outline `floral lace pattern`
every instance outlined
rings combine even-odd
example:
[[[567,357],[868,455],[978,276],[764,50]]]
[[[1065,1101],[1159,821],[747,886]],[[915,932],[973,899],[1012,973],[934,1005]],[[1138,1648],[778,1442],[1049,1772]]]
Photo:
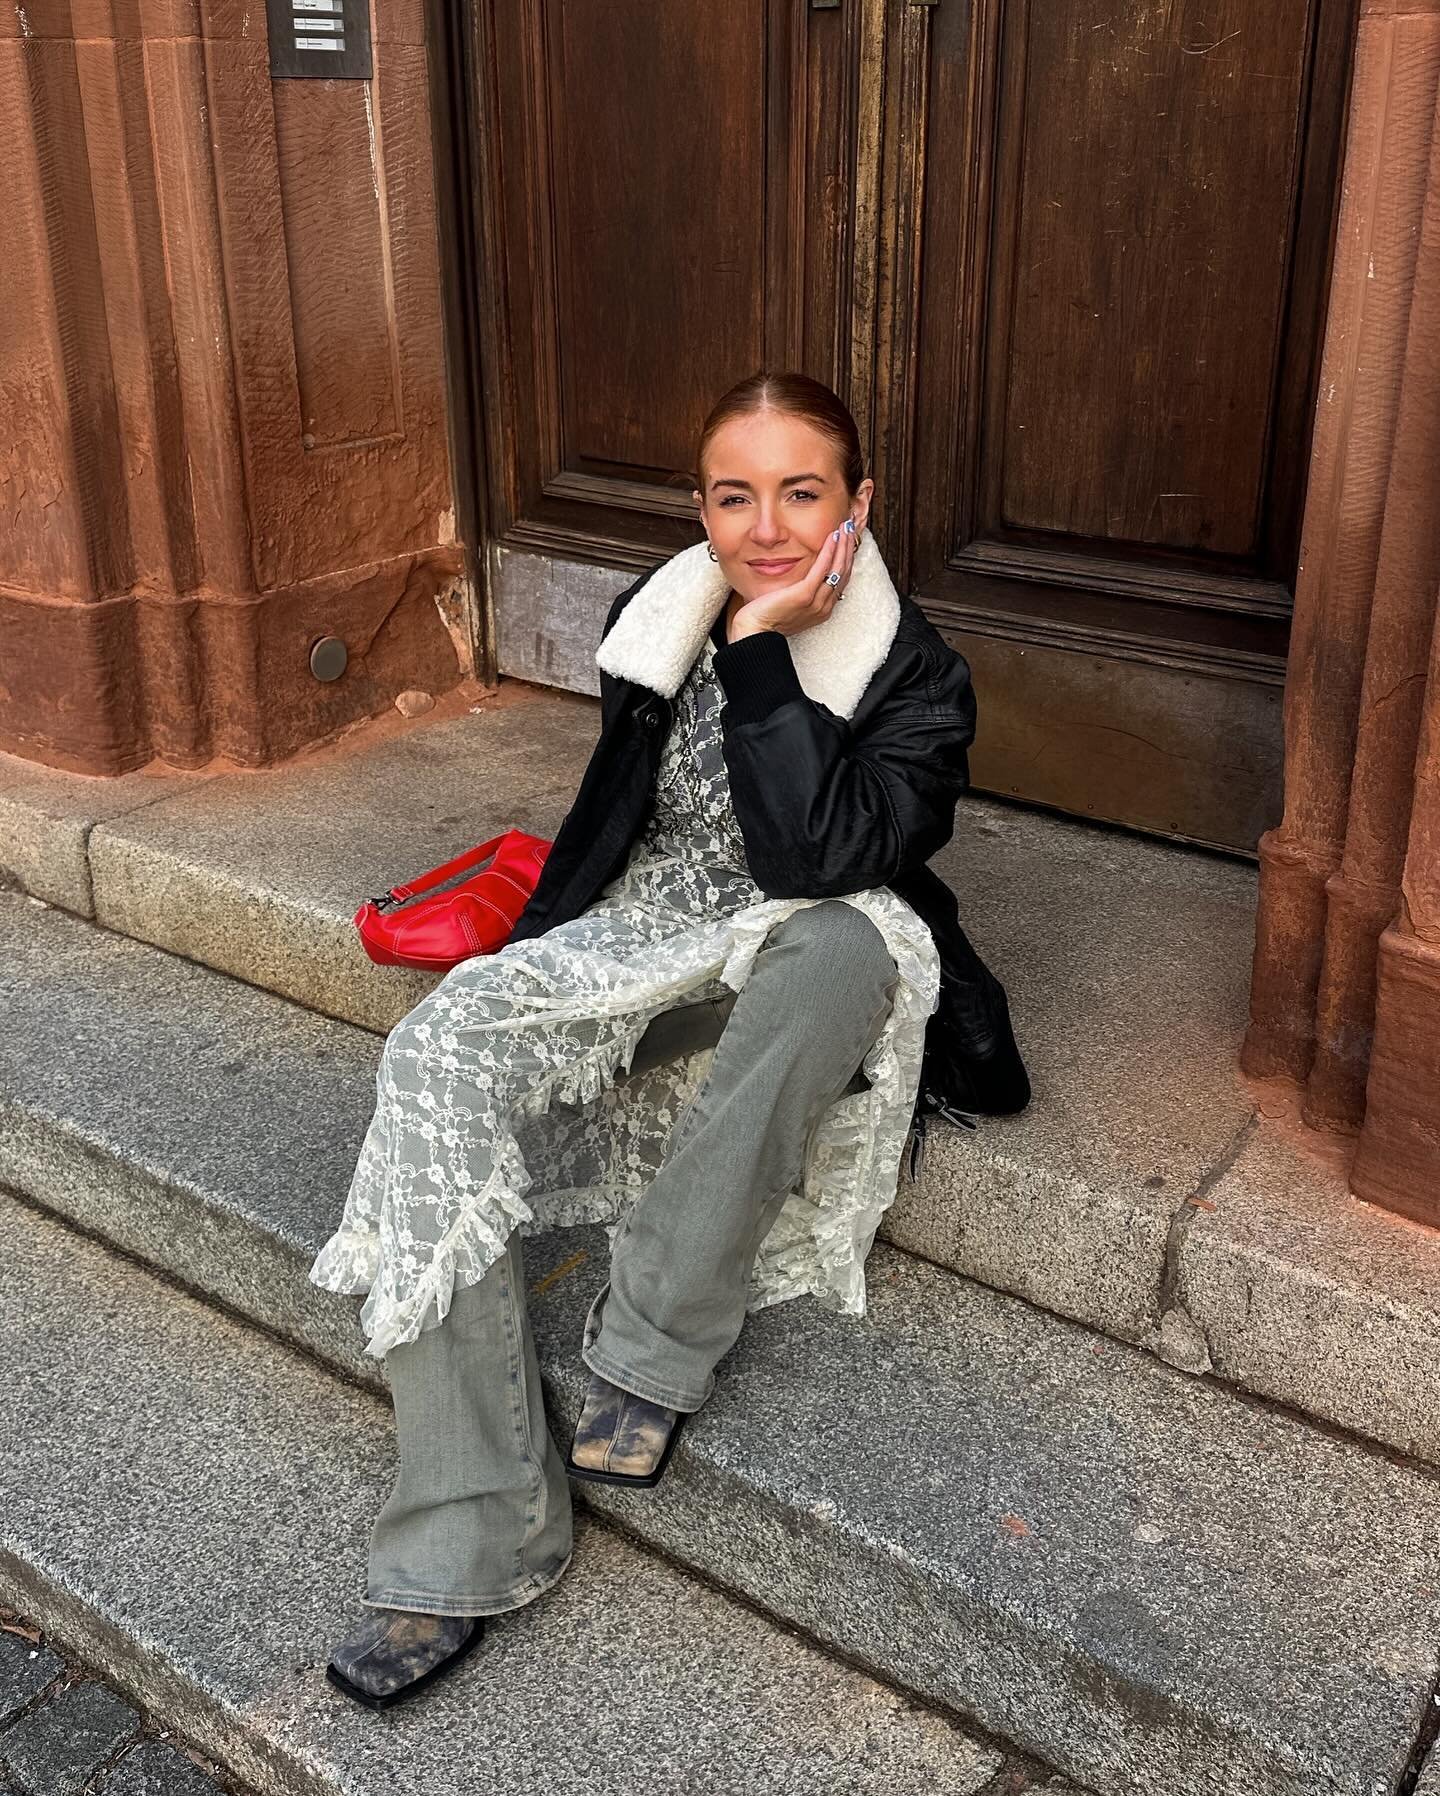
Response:
[[[507,1237],[583,1222],[605,1222],[611,1237],[662,1166],[670,1133],[707,1072],[713,1048],[631,1075],[629,1066],[640,1037],[660,1011],[741,989],[766,935],[783,919],[816,899],[766,899],[748,874],[742,836],[732,808],[719,717],[724,700],[707,641],[675,698],[675,718],[661,756],[653,810],[622,871],[583,914],[534,937],[456,964],[388,1035],[376,1075],[376,1102],[339,1225],[310,1268],[310,1281],[335,1293],[367,1294],[359,1319],[376,1358],[444,1319],[456,1279],[474,1284],[503,1251]],[[900,975],[889,1018],[862,1063],[870,1087],[835,1100],[816,1123],[804,1169],[755,1259],[748,1305],[751,1310],[809,1292],[829,1308],[864,1314],[864,1262],[881,1215],[895,1194],[918,1083],[926,1020],[939,997],[939,957],[926,924],[896,893],[879,888],[847,896],[882,932]]]

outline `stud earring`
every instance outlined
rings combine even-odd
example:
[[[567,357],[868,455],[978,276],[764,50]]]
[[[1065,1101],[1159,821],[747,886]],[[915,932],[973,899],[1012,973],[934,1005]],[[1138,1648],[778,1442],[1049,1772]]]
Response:
[[[715,552],[712,544],[707,543],[707,548],[710,560],[718,562],[718,558]]]

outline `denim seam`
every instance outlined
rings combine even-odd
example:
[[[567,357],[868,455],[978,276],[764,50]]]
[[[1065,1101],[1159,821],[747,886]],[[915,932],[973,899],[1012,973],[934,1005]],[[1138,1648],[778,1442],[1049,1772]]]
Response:
[[[702,1095],[708,1091],[714,1071],[714,1049],[711,1049],[712,1059],[695,1091],[691,1096],[673,1129],[666,1146],[666,1160],[672,1157],[683,1142]]]
[[[548,1468],[537,1453],[529,1422],[528,1369],[524,1352],[524,1327],[516,1312],[526,1299],[516,1289],[516,1274],[519,1270],[515,1256],[508,1259],[505,1267],[506,1299],[504,1306],[504,1324],[511,1351],[511,1394],[512,1416],[516,1423],[524,1460],[534,1470],[536,1481],[515,1555],[517,1573],[526,1574],[525,1551],[530,1542],[543,1532],[548,1508]]]

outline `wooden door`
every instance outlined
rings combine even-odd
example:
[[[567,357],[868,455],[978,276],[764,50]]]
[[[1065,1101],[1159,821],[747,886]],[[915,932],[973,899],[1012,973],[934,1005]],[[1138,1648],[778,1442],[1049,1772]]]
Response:
[[[619,569],[637,568],[698,539],[688,471],[703,413],[725,387],[760,366],[798,366],[835,386],[857,414],[877,484],[875,532],[894,576],[973,662],[980,702],[976,787],[1140,828],[1248,850],[1279,809],[1281,687],[1333,217],[1353,0],[1086,0],[1050,7],[1033,0],[513,0],[474,0],[487,453],[502,671],[593,690],[593,637]]]
[[[1349,0],[1071,0],[978,0],[973,8],[943,0],[934,10],[924,88],[923,274],[917,282],[914,436],[907,493],[910,587],[973,665],[982,712],[973,765],[976,783],[997,792],[1184,838],[1250,850],[1280,811],[1282,685],[1324,315],[1352,16]]]

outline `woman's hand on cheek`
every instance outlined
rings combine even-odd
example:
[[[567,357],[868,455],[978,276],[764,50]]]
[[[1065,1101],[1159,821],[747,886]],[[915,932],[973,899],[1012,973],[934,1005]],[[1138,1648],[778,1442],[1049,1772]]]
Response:
[[[847,584],[859,539],[852,519],[848,519],[822,543],[806,573],[791,584],[748,601],[736,614],[728,634],[729,643],[766,629],[790,636],[825,621]],[[839,571],[839,584],[826,584],[826,575]]]

